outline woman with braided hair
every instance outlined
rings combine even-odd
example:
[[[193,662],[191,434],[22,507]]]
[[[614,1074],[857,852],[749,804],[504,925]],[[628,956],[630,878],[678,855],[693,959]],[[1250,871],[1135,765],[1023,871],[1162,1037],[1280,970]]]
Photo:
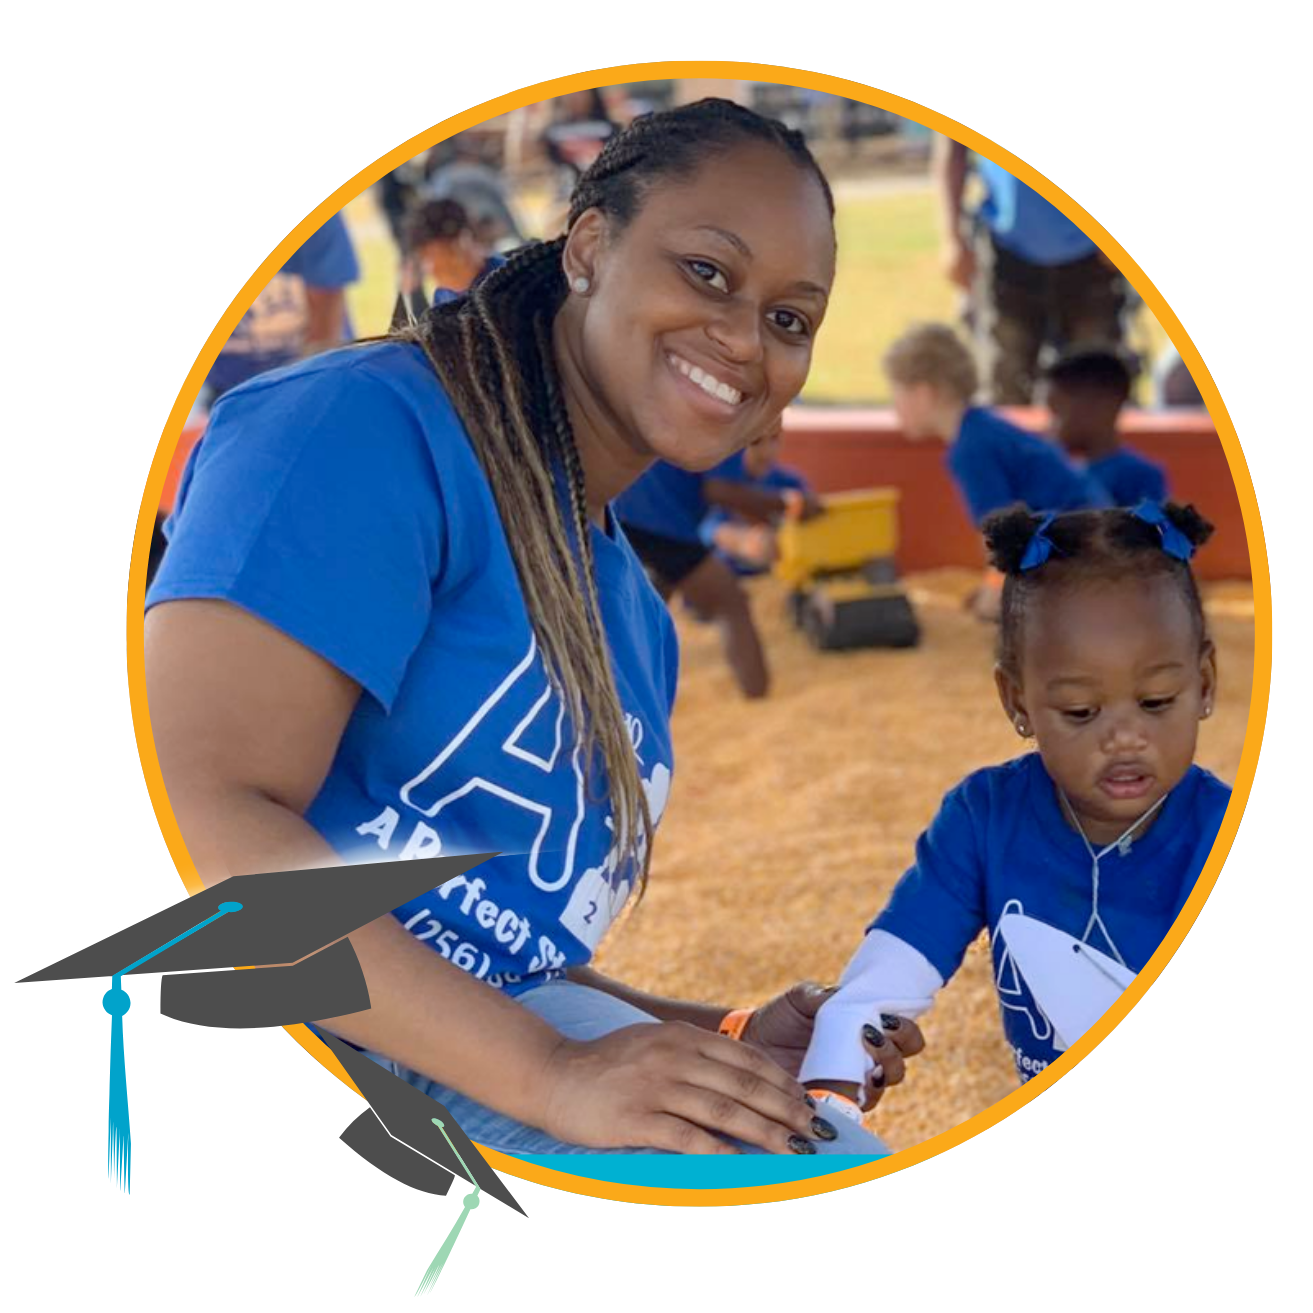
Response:
[[[370,987],[371,1010],[322,1023],[442,1100],[472,1138],[507,1152],[882,1152],[875,1137],[819,1119],[794,1077],[823,991],[803,984],[753,1012],[642,995],[589,969],[592,950],[646,876],[653,833],[669,795],[676,646],[671,622],[608,506],[656,458],[690,469],[710,468],[772,426],[803,385],[833,276],[835,247],[831,193],[800,136],[728,102],[709,101],[643,119],[610,141],[577,185],[565,237],[531,246],[398,334],[261,378],[223,398],[183,477],[165,561],[148,597],[145,661],[153,731],[175,815],[200,874],[209,884],[241,872],[491,851],[501,854],[351,936]]]

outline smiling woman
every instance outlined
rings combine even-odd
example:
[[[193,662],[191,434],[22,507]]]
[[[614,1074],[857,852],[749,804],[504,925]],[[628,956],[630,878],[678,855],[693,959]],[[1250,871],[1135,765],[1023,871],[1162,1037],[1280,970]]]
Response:
[[[595,945],[641,883],[672,779],[670,721],[677,662],[672,623],[608,507],[655,459],[706,471],[773,426],[803,385],[834,269],[830,190],[798,135],[727,102],[710,101],[641,120],[611,141],[578,183],[564,238],[527,247],[394,339],[330,354],[238,387],[218,404],[180,485],[169,550],[147,600],[146,671],[153,731],[173,810],[201,877],[467,851],[503,854],[352,936],[370,987],[371,1011],[322,1023],[439,1098],[481,1143],[517,1152],[884,1152],[862,1129],[820,1120],[794,1077],[823,992],[802,984],[753,1013],[645,996],[588,969]],[[910,1024],[898,1043],[912,1053],[920,1042]]]

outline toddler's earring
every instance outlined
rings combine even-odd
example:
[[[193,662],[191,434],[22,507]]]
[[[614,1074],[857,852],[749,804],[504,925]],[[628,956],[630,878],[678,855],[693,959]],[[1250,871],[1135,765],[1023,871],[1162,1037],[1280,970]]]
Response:
[[[577,294],[581,296],[586,295],[592,286],[589,278],[581,275],[574,278],[571,284],[572,290]]]
[[[1018,718],[1014,723],[1017,734],[1025,739],[1029,734],[1029,728],[1024,719]]]
[[[1213,713],[1213,707],[1211,702],[1204,704],[1201,713],[1201,719],[1205,719],[1210,718]]]

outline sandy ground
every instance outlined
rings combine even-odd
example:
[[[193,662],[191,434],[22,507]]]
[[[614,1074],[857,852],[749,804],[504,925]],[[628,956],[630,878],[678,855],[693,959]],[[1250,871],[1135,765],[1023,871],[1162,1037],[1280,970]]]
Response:
[[[976,577],[946,570],[907,581],[925,631],[921,648],[908,652],[815,653],[783,617],[783,591],[770,579],[753,584],[754,604],[776,680],[769,701],[753,705],[739,699],[721,659],[715,633],[678,614],[683,669],[675,720],[675,786],[656,847],[650,888],[641,907],[603,946],[599,966],[635,985],[666,994],[732,1005],[756,1004],[804,977],[832,982],[909,861],[916,837],[932,817],[943,794],[972,769],[1015,756],[1020,744],[998,707],[992,684],[992,631],[963,613],[960,603]],[[1015,1076],[1002,1040],[984,938],[924,1021],[928,1045],[903,1085],[887,1094],[871,1123],[894,1148],[905,1148],[962,1122],[1015,1088]],[[1202,727],[1199,761],[1230,783],[1238,766],[1248,712],[1253,658],[1252,593],[1245,585],[1223,585],[1208,592],[1209,619],[1219,651],[1220,693],[1216,715]]]

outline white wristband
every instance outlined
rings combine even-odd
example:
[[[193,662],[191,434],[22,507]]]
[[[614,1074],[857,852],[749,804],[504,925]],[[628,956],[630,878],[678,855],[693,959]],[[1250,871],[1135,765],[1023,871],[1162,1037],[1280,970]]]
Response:
[[[832,1092],[823,1092],[817,1091],[812,1094],[818,1108],[823,1107],[829,1111],[836,1113],[858,1124],[862,1122],[863,1114],[859,1106],[851,1100]]]

